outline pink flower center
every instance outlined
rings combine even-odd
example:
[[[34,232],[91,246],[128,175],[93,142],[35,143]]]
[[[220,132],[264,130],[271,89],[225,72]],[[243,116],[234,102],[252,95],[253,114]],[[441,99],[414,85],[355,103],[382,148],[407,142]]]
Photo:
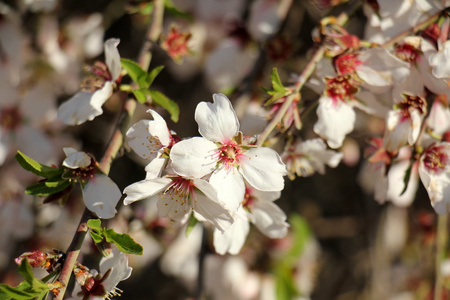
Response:
[[[178,176],[177,175],[162,194],[162,196],[166,199],[165,197],[168,196],[169,200],[177,202],[180,202],[180,206],[181,205],[187,204],[190,198],[194,193],[194,188],[195,186],[192,180],[188,179]],[[167,201],[165,205],[168,205]]]
[[[342,75],[350,75],[355,73],[356,72],[356,68],[362,64],[362,63],[358,58],[358,54],[354,53],[350,53],[348,54],[342,55],[336,58],[335,63],[336,68],[339,74]]]
[[[1,128],[5,131],[12,131],[18,128],[18,127],[22,122],[22,117],[21,113],[18,108],[19,107],[13,106],[15,107],[5,107],[0,110],[0,128]]]
[[[111,81],[112,77],[109,71],[107,66],[103,63],[98,61],[93,65],[89,66],[85,66],[84,69],[86,76],[84,77],[80,86],[81,90],[87,92],[94,92],[102,88],[106,81]]]
[[[246,188],[245,191],[244,199],[242,202],[242,204],[243,208],[248,210],[251,212],[252,209],[255,201],[255,196],[254,198],[251,194],[251,190],[248,188]]]
[[[354,94],[358,91],[355,80],[353,80],[351,76],[338,76],[329,78],[326,78],[326,94],[330,97],[336,102],[340,100],[345,102],[348,99],[352,99]]]
[[[423,161],[425,168],[431,173],[435,174],[442,173],[450,162],[450,159],[447,147],[441,145],[439,146],[433,146],[427,149],[422,155],[424,156]]]
[[[411,64],[415,64],[418,60],[419,59],[422,52],[418,49],[412,45],[407,43],[403,43],[405,44],[400,44],[396,46],[394,55],[396,56],[402,60]]]
[[[90,179],[94,178],[94,177],[96,173],[96,163],[95,159],[91,156],[91,163],[89,166],[81,168],[73,169],[67,168],[63,176],[63,177],[68,179],[71,181],[76,182],[80,182],[83,184],[87,183]]]
[[[230,141],[223,143],[221,147],[218,149],[217,156],[218,161],[225,166],[228,170],[235,167],[239,166],[245,156],[243,153],[246,151],[239,145],[235,142],[231,140]]]
[[[191,33],[184,33],[180,32],[177,28],[172,28],[167,38],[163,44],[163,48],[165,48],[170,56],[175,59],[185,56],[189,54],[188,42],[191,37]]]
[[[411,113],[415,110],[419,111],[420,115],[424,115],[426,108],[426,101],[422,97],[403,94],[403,98],[401,102],[396,105],[396,108],[400,110],[402,114],[401,119],[401,121],[408,120],[412,119],[411,118]]]

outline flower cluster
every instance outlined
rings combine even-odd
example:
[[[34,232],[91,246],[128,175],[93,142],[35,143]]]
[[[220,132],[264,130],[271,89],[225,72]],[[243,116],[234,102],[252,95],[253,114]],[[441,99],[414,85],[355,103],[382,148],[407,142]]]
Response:
[[[239,128],[239,122],[229,99],[224,94],[213,94],[214,103],[202,102],[197,105],[195,116],[201,136],[182,140],[174,137],[169,130],[166,123],[160,115],[153,110],[148,111],[154,120],[142,120],[131,127],[127,133],[128,144],[139,156],[150,161],[145,169],[147,174],[146,178],[125,188],[124,193],[128,195],[124,200],[125,205],[147,198],[157,202],[158,213],[162,217],[167,217],[179,224],[187,223],[192,211],[197,220],[211,222],[221,234],[216,234],[215,243],[219,253],[225,253],[223,243],[239,243],[228,251],[232,253],[238,253],[246,238],[231,234],[244,225],[247,229],[240,233],[248,233],[248,222],[247,211],[258,228],[272,228],[269,231],[262,229],[268,236],[281,237],[285,235],[287,227],[286,216],[277,206],[271,203],[279,197],[279,193],[284,187],[283,177],[286,173],[286,168],[279,155],[273,149],[247,144]],[[250,189],[255,191],[256,195],[250,194]],[[268,193],[267,197],[258,195]],[[268,198],[268,200],[252,200]],[[274,207],[278,213],[274,215]],[[265,218],[257,216],[265,214]]]

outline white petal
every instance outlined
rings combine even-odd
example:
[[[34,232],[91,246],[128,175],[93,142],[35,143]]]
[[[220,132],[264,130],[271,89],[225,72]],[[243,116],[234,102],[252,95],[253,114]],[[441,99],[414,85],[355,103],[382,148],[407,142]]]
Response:
[[[150,180],[143,180],[132,184],[126,187],[123,192],[123,193],[128,195],[124,200],[124,205],[128,205],[136,201],[148,198],[155,195],[166,188],[172,181],[171,179],[167,178],[157,178]]]
[[[162,157],[159,155],[148,164],[145,168],[146,174],[146,178],[147,180],[156,178],[160,176],[163,169],[166,163],[167,159]]]
[[[200,178],[212,172],[216,167],[217,160],[214,156],[217,150],[216,144],[202,137],[194,137],[177,143],[173,146],[170,153],[170,157],[174,171],[181,176],[193,178]]]
[[[387,198],[392,201],[396,205],[402,207],[406,207],[410,205],[414,199],[417,191],[418,185],[418,174],[417,167],[413,167],[406,191],[402,195],[401,193],[405,187],[404,180],[407,169],[409,165],[409,161],[405,160],[394,164],[390,168],[387,177],[388,181]]]
[[[64,160],[62,165],[71,169],[83,168],[89,166],[91,163],[91,157],[87,154],[84,152],[79,152],[72,148],[65,148],[63,149],[67,156],[68,157]],[[75,152],[72,151],[75,150]]]
[[[341,101],[335,101],[328,97],[322,96],[319,101],[319,105],[317,109],[318,120],[314,127],[314,132],[326,140],[329,146],[335,149],[340,147],[347,134],[353,131],[356,116],[352,107],[348,104]]]
[[[250,185],[257,189],[264,191],[281,191],[284,187],[284,181],[283,176],[287,174],[286,166],[285,166],[277,152],[272,149],[265,147],[259,147],[257,148],[252,148],[245,152],[248,159],[240,166],[239,170]]]
[[[264,201],[258,201],[255,205],[252,210],[252,221],[255,225],[262,233],[271,238],[282,238],[287,234],[287,230],[289,226],[286,222],[286,215],[277,205],[272,202]]]
[[[101,115],[103,111],[101,107],[109,98],[112,94],[112,87],[111,82],[106,82],[103,88],[93,93],[89,92],[80,92],[65,102],[59,107],[57,117],[67,125],[79,125],[89,120],[93,120],[97,116]]]
[[[388,151],[394,151],[399,150],[403,146],[407,144],[412,129],[411,125],[411,121],[407,119],[401,121],[402,112],[397,110],[391,110],[388,114],[386,122],[386,129],[385,134],[383,140],[383,144],[384,148]]]
[[[130,147],[134,151],[141,157],[145,159],[152,159],[156,158],[160,149],[164,147],[160,141],[157,137],[153,136],[149,133],[149,123],[152,121],[146,120],[141,120],[133,125],[126,133],[127,138],[127,142]]]
[[[100,266],[100,273],[104,274],[111,269],[109,275],[103,283],[106,292],[111,292],[116,286],[119,282],[128,279],[130,276],[133,268],[128,266],[128,259],[127,255],[119,250],[114,246],[110,255],[106,257],[102,257],[99,264]]]
[[[427,120],[428,125],[433,131],[439,135],[441,135],[446,132],[450,130],[450,109],[438,101],[434,101],[431,108],[429,116]]]
[[[149,133],[154,136],[159,137],[157,138],[161,141],[162,145],[167,146],[171,143],[171,136],[170,131],[167,126],[167,124],[165,121],[156,111],[150,109],[146,111],[151,114],[153,118],[154,119],[150,121],[149,126]]]
[[[204,218],[214,224],[215,227],[223,233],[233,223],[233,219],[230,214],[217,200],[217,196],[215,190],[211,184],[201,179],[194,179],[194,185],[202,192],[195,193],[194,197],[192,197],[193,205],[193,209]]]
[[[281,194],[281,192],[279,191],[270,192],[262,191],[255,189],[251,189],[249,193],[250,193],[251,196],[255,197],[259,201],[263,201],[272,202],[280,198]]]
[[[109,219],[114,217],[116,213],[116,209],[115,208],[122,195],[121,191],[119,189],[115,183],[107,176],[102,174],[99,174],[92,178],[86,185],[83,190],[83,196],[85,203],[86,207],[91,211],[97,214],[99,218]]]
[[[238,134],[239,126],[239,122],[231,103],[225,95],[221,94],[214,94],[213,97],[214,103],[204,102],[200,102],[197,106],[195,113],[195,119],[199,126],[199,132],[201,135],[209,140],[217,142],[226,142],[230,140]]]
[[[245,186],[243,178],[241,174],[235,169],[229,171],[224,168],[221,168],[214,172],[211,176],[209,181],[214,187],[217,191],[219,201],[223,204],[225,208],[231,211],[237,211],[239,207],[244,199],[245,191]]]
[[[445,79],[449,79],[450,77],[450,40],[447,40],[444,44],[442,49],[438,52],[434,54],[430,55],[429,60],[430,65],[433,67],[432,72],[433,75],[438,78]]]
[[[450,196],[450,178],[447,173],[443,173],[439,175],[430,174],[423,166],[423,162],[422,159],[419,168],[419,174],[420,178],[428,193],[430,200],[431,204],[435,211],[439,214],[443,214],[448,213],[449,209],[448,203],[449,204],[448,200]]]
[[[249,220],[248,222],[247,214],[242,207],[238,212],[233,214],[234,219],[234,223],[223,233],[218,230],[214,231],[213,241],[215,250],[218,254],[223,255],[227,253],[234,255],[238,254],[243,246],[245,242],[250,229]]]
[[[176,193],[169,193],[165,194],[163,193],[157,202],[158,213],[160,217],[166,217],[173,221],[180,224],[182,220],[190,213],[192,209],[192,205],[189,204],[184,196]]]
[[[118,78],[120,74],[122,69],[120,61],[120,55],[117,49],[118,44],[120,43],[120,39],[116,39],[112,38],[105,41],[104,45],[105,55],[105,59],[106,65],[107,65],[112,77],[113,82],[114,81]]]

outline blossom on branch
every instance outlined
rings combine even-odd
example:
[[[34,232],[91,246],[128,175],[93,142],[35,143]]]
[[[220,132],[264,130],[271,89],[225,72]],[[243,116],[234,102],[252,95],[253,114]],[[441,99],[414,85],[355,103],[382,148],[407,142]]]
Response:
[[[104,43],[105,59],[106,65],[102,63],[98,63],[87,70],[91,74],[83,83],[83,90],[75,95],[60,106],[58,112],[58,118],[68,125],[79,125],[89,120],[90,121],[103,113],[102,106],[112,95],[116,82],[120,77],[121,69],[120,56],[117,47],[120,41],[119,39],[109,39]]]
[[[199,126],[199,131],[202,137],[195,137],[179,142],[173,146],[170,156],[175,173],[188,178],[201,178],[210,174],[209,182],[217,189],[219,200],[223,202],[226,208],[232,211],[237,211],[244,198],[245,190],[244,179],[254,188],[263,191],[281,191],[284,187],[284,181],[283,177],[286,173],[286,168],[277,152],[269,148],[242,145],[239,140],[239,122],[231,103],[224,94],[213,94],[213,103],[202,102],[198,104],[195,113],[195,119]]]
[[[64,151],[67,156],[62,165],[67,168],[63,176],[75,182],[81,182],[83,197],[86,207],[100,218],[109,219],[114,217],[117,212],[115,208],[122,194],[116,184],[106,175],[98,173],[95,160],[89,155],[83,152],[79,152],[72,148],[64,148]]]

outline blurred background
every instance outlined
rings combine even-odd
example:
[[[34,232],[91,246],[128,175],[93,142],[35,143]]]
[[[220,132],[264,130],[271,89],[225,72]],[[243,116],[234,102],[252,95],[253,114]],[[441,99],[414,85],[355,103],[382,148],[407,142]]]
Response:
[[[129,263],[134,269],[130,278],[119,284],[123,299],[186,299],[198,297],[199,265],[203,273],[202,287],[204,299],[432,299],[435,268],[435,240],[436,216],[430,205],[426,191],[421,184],[411,206],[399,207],[389,202],[380,204],[373,199],[373,179],[366,173],[365,150],[371,137],[382,135],[385,121],[359,112],[355,131],[347,137],[341,150],[345,154],[338,168],[326,168],[326,173],[286,180],[285,188],[277,203],[287,215],[291,226],[287,237],[276,240],[267,239],[253,227],[244,248],[238,256],[214,254],[211,231],[195,230],[186,238],[183,230],[156,215],[154,204],[143,201],[126,207],[119,204],[117,217],[107,223],[118,232],[127,232],[144,246],[144,256],[129,256]],[[152,18],[152,1],[112,0],[77,1],[73,0],[13,0],[0,2],[0,119],[3,161],[0,170],[0,281],[15,286],[22,280],[13,259],[26,251],[37,249],[48,251],[54,248],[65,251],[69,245],[84,207],[80,190],[75,189],[62,206],[60,200],[44,204],[42,199],[24,195],[24,189],[39,179],[20,169],[13,156],[18,149],[42,163],[60,165],[64,158],[63,147],[69,146],[91,153],[98,159],[102,157],[117,120],[119,100],[113,98],[103,107],[104,113],[93,121],[79,126],[66,126],[56,119],[57,106],[77,92],[83,75],[83,66],[103,59],[103,42],[109,38],[120,38],[118,49],[121,57],[137,60]],[[180,0],[172,0],[172,9],[166,9],[160,43],[154,46],[150,68],[166,66],[152,85],[178,104],[181,112],[178,123],[173,123],[165,110],[158,110],[166,120],[170,129],[183,138],[199,135],[194,118],[195,107],[201,101],[212,101],[212,93],[222,92],[228,95],[239,117],[243,134],[250,136],[260,133],[268,123],[269,112],[262,106],[269,97],[262,88],[271,88],[270,76],[272,68],[276,67],[284,84],[289,85],[301,73],[316,46],[312,33],[322,17],[347,11],[353,13],[345,29],[360,38],[365,38],[368,4],[363,1],[349,1],[332,8],[329,1]],[[125,146],[112,165],[110,176],[121,189],[145,177],[144,162]],[[188,45],[191,52],[180,59],[172,57],[162,44],[174,26],[181,32],[191,35]],[[260,18],[265,18],[263,7],[275,4],[284,7],[268,31],[254,29]],[[88,237],[82,251],[83,264],[94,269],[98,265],[99,252]],[[303,129],[295,134],[305,139],[315,137],[312,128],[317,118],[314,112],[302,116]],[[306,86],[302,91],[302,101],[312,105],[320,96]],[[139,105],[131,123],[150,118],[143,103]],[[448,265],[442,265],[445,281],[450,275]],[[275,144],[274,148],[281,153],[283,145]],[[255,2],[267,2],[255,8]]]

